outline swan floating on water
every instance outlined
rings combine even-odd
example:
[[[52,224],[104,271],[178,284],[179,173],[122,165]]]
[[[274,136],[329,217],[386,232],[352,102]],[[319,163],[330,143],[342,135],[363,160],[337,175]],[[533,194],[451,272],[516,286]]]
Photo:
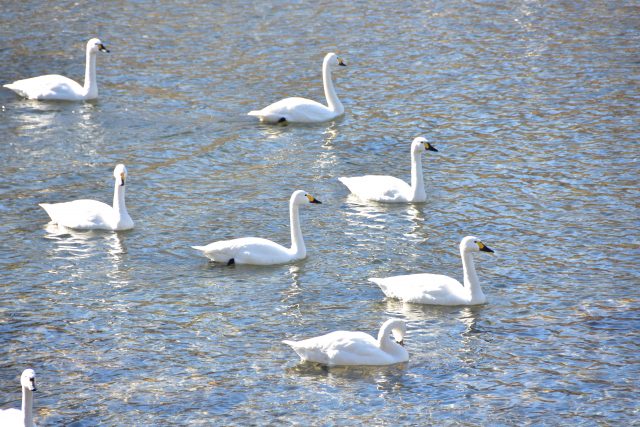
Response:
[[[286,340],[282,343],[289,345],[300,356],[301,360],[319,363],[330,366],[365,365],[389,365],[408,361],[409,357],[407,350],[403,346],[403,341],[406,330],[405,322],[399,319],[389,319],[383,323],[379,331],[377,340],[365,332],[337,331],[320,336],[298,341]]]
[[[19,95],[28,99],[45,100],[58,100],[69,101],[90,100],[98,97],[98,89],[96,75],[96,55],[98,51],[105,52],[110,52],[98,38],[92,38],[87,42],[86,49],[86,62],[84,86],[64,76],[53,74],[24,79],[3,85],[5,87],[12,90]]]
[[[69,228],[81,230],[108,230],[115,231],[133,229],[134,223],[127,211],[125,203],[125,185],[127,174],[126,167],[122,164],[118,164],[114,169],[115,186],[112,207],[99,201],[84,199],[68,202],[51,204],[47,203],[40,204],[50,217],[52,222]]]
[[[481,288],[475,269],[473,254],[479,252],[494,252],[475,237],[467,236],[459,243],[464,275],[464,285],[455,279],[444,275],[434,274],[417,274],[394,276],[386,278],[369,278],[370,281],[376,283],[387,297],[394,298],[410,303],[437,305],[469,305],[484,304],[487,300]]]
[[[326,106],[315,101],[299,97],[292,97],[283,99],[257,111],[250,111],[247,115],[258,117],[260,121],[272,123],[317,123],[331,120],[343,114],[345,109],[336,94],[331,76],[331,66],[346,66],[342,59],[339,59],[335,53],[329,53],[324,57],[322,69],[324,91],[328,106]]]
[[[404,181],[392,176],[378,175],[370,175],[355,177],[340,177],[339,181],[343,183],[352,193],[361,199],[387,203],[422,202],[426,201],[426,194],[424,186],[424,181],[421,157],[421,153],[425,151],[437,152],[438,150],[429,143],[425,137],[417,137],[412,141],[411,148],[411,186]]]
[[[299,220],[299,206],[306,203],[320,204],[321,202],[306,192],[299,190],[293,192],[289,203],[291,238],[291,248],[284,247],[270,240],[254,237],[248,237],[214,242],[204,246],[191,246],[200,251],[212,261],[226,263],[227,265],[238,264],[268,265],[281,264],[306,258],[306,251]]]
[[[21,410],[14,408],[4,410],[0,410],[0,426],[5,427],[33,427],[33,392],[37,390],[35,382],[35,372],[31,369],[25,369],[21,375],[22,397],[22,406]]]

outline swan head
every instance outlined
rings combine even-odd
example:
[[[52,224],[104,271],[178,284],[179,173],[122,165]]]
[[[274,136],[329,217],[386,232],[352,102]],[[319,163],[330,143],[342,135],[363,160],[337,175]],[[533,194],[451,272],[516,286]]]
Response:
[[[127,171],[126,167],[122,164],[118,164],[114,169],[114,170],[113,174],[116,181],[120,186],[124,186],[125,184],[126,179],[127,175]]]
[[[393,340],[398,344],[404,346],[404,337],[406,333],[406,324],[403,320],[397,319],[389,319],[384,322],[380,329],[380,333],[386,336],[387,339],[391,339],[389,333],[393,336]]]
[[[27,369],[22,372],[21,379],[21,386],[31,391],[36,391],[35,378],[35,373],[33,369]]]
[[[87,43],[87,51],[91,52],[93,53],[98,51],[107,53],[110,52],[98,38],[91,38]]]
[[[310,194],[305,192],[306,191],[298,190],[292,194],[291,199],[291,203],[297,205],[301,205],[305,203],[310,203],[321,204],[321,202]]]
[[[487,246],[481,241],[477,238],[473,236],[468,236],[463,238],[460,244],[460,251],[463,252],[481,252],[479,251],[493,253],[494,251]]]
[[[346,66],[346,64],[342,59],[338,57],[335,53],[331,52],[326,55],[324,61],[330,65],[335,66]]]
[[[416,137],[412,142],[412,151],[418,153],[422,151],[423,150],[437,152],[439,151],[432,145],[430,143],[426,138],[422,137]]]

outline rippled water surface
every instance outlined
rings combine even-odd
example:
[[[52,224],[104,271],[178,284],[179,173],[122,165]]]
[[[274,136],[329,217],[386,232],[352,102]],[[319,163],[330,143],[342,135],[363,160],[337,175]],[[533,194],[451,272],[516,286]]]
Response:
[[[443,1],[413,2],[103,2],[99,4],[4,1],[0,18],[0,79],[4,82],[54,72],[82,80],[86,39],[98,35],[112,53],[98,55],[99,100],[82,104],[21,100],[5,88],[0,91],[1,176],[0,189],[0,408],[20,406],[19,374],[32,366],[39,376],[34,408],[38,425],[444,425],[629,425],[638,421],[640,364],[638,353],[640,262],[639,226],[640,8],[636,2]],[[407,320],[409,363],[385,368],[327,369],[304,363],[280,340],[304,338],[340,329],[375,333],[388,316]],[[477,255],[478,272],[489,303],[474,307],[428,307],[389,300],[366,278],[418,272],[442,273],[462,279],[457,243],[473,233],[497,252]],[[189,246],[227,238],[254,235],[289,243],[287,200],[294,189],[305,189],[323,202],[300,210],[309,257],[303,261],[274,268],[212,265]],[[113,166],[121,162],[128,166],[127,205],[137,227],[130,232],[74,232],[53,227],[38,203],[87,198],[111,201]],[[311,126],[266,126],[245,114],[288,95],[323,99],[320,70],[323,55],[336,51],[348,63],[333,75],[347,114],[335,122]],[[362,203],[350,197],[336,177],[374,173],[409,179],[409,141],[422,134],[440,150],[424,154],[427,203],[395,206]]]

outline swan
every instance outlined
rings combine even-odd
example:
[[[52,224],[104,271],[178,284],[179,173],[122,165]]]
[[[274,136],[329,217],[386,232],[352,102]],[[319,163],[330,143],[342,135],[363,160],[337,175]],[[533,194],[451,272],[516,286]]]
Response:
[[[283,343],[289,345],[300,357],[302,361],[309,361],[331,366],[360,365],[389,365],[408,361],[409,357],[407,350],[403,346],[403,339],[406,332],[406,326],[404,321],[397,319],[389,319],[383,323],[379,331],[377,340],[365,332],[337,331],[320,336],[298,341],[283,340]],[[389,335],[393,334],[394,339]]]
[[[69,228],[83,230],[110,230],[114,231],[130,229],[134,227],[134,223],[127,211],[125,203],[125,185],[127,174],[126,166],[119,164],[114,169],[115,187],[113,201],[113,207],[99,201],[84,199],[69,202],[52,204],[46,203],[39,204],[50,217],[52,222]]]
[[[343,183],[352,193],[361,199],[389,203],[418,202],[422,202],[426,201],[426,193],[424,187],[424,180],[420,153],[424,151],[430,151],[437,152],[438,150],[429,143],[425,137],[417,137],[412,141],[411,148],[411,185],[393,176],[375,175],[370,175],[355,177],[340,177],[339,181]]]
[[[334,88],[331,76],[331,66],[346,66],[342,59],[339,59],[335,53],[328,53],[324,58],[322,67],[324,91],[328,106],[326,106],[315,101],[299,97],[292,97],[283,99],[268,106],[260,110],[250,111],[247,115],[258,117],[260,121],[272,123],[317,123],[331,120],[343,114],[345,109],[337,96]]]
[[[31,369],[25,369],[21,375],[22,397],[22,409],[20,410],[12,408],[4,410],[0,410],[0,426],[7,427],[33,427],[33,392],[37,390],[35,383],[35,372]]]
[[[98,38],[92,38],[87,42],[86,49],[86,62],[84,86],[64,76],[53,74],[40,76],[16,81],[2,86],[14,91],[19,95],[28,99],[47,100],[60,100],[67,101],[90,100],[98,97],[98,90],[96,76],[96,55],[98,51],[105,52],[110,52]]]
[[[394,276],[386,278],[370,278],[369,281],[376,283],[387,297],[394,298],[410,303],[437,305],[474,305],[486,303],[486,298],[481,289],[474,265],[473,254],[479,251],[493,253],[493,251],[474,236],[467,236],[462,239],[460,247],[464,276],[464,285],[452,278],[444,275],[432,274],[417,274]]]
[[[299,206],[305,203],[321,204],[319,200],[301,190],[293,192],[289,203],[291,238],[291,248],[286,248],[272,241],[263,238],[249,237],[214,242],[204,246],[192,246],[192,248],[200,251],[212,261],[227,263],[227,265],[238,264],[268,265],[281,264],[306,258],[306,250],[299,222]]]

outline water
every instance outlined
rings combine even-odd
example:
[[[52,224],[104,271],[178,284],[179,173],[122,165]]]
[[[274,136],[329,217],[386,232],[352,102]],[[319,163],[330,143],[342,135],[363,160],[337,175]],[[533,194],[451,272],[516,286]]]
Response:
[[[103,2],[97,7],[69,2],[46,3],[28,1],[4,3],[0,20],[0,65],[2,82],[54,72],[82,80],[86,39],[98,35],[112,53],[98,55],[99,100],[87,103],[45,103],[18,99],[8,90],[0,90],[0,155],[4,179],[0,184],[0,407],[19,407],[19,373],[28,366],[37,371],[36,420],[39,425],[412,425],[630,425],[638,419],[639,240],[638,181],[640,8],[633,2],[355,2],[285,3],[253,2]],[[304,338],[340,329],[372,332],[389,316],[407,319],[409,363],[385,368],[326,369],[302,363],[281,340]],[[479,276],[490,303],[485,306],[444,308],[408,305],[386,299],[367,277],[432,271],[461,278],[458,241],[469,233],[478,236],[497,253],[478,255]],[[324,202],[300,210],[309,258],[296,264],[263,268],[214,266],[189,246],[253,234],[288,244],[287,200],[294,189],[304,189]],[[121,162],[128,166],[127,204],[137,228],[119,233],[59,231],[37,204],[88,197],[110,202],[113,166]],[[425,135],[440,151],[424,155],[428,197],[426,204],[391,206],[358,203],[336,178],[377,172],[409,179],[409,143],[416,136]],[[316,126],[265,126],[244,114],[288,95],[323,100],[320,70],[323,55],[334,50],[349,64],[333,74],[346,113],[343,119]]]

